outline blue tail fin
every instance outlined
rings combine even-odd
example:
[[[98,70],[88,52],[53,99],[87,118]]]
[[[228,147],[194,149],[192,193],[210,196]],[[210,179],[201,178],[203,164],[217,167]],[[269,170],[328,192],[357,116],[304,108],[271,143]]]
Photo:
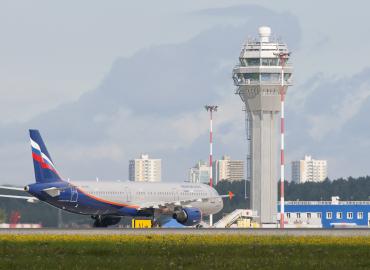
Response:
[[[30,136],[30,140],[32,151],[32,155],[33,159],[35,176],[36,182],[41,183],[53,182],[62,180],[57,171],[49,154],[40,134],[38,130],[29,130]]]

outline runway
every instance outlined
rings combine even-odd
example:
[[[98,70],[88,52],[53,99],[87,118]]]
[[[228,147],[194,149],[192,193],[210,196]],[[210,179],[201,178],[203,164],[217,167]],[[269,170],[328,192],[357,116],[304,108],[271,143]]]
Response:
[[[175,234],[198,235],[228,235],[273,236],[325,236],[348,237],[358,236],[365,237],[370,237],[370,229],[366,228],[360,229],[286,229],[282,230],[278,229],[190,229],[192,228],[184,229],[166,229],[162,228],[150,229],[119,229],[116,228],[112,229],[0,229],[0,235],[46,235],[44,234],[53,235],[154,235],[171,235]]]

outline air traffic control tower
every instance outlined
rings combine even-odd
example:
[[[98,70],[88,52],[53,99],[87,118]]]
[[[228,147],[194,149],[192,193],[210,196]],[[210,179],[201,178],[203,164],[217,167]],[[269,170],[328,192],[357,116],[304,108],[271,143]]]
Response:
[[[233,77],[234,83],[237,87],[236,94],[238,94],[245,105],[247,129],[247,136],[249,144],[247,158],[247,177],[250,181],[250,200],[252,210],[256,211],[259,218],[259,222],[263,224],[276,223],[277,217],[277,185],[280,178],[277,174],[278,162],[278,150],[277,139],[279,135],[278,130],[280,120],[279,113],[281,110],[281,91],[284,90],[284,96],[289,85],[291,85],[292,66],[289,63],[289,52],[286,44],[270,39],[271,31],[269,27],[264,26],[259,28],[259,38],[254,40],[248,40],[243,46],[239,58],[239,63],[233,70]]]

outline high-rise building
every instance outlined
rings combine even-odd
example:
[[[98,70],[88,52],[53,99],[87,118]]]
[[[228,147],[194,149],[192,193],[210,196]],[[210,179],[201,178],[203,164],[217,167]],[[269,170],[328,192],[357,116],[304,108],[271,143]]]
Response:
[[[214,171],[213,176],[214,174],[216,184],[220,181],[237,181],[245,179],[244,174],[244,161],[242,160],[231,160],[230,156],[223,156],[221,160],[216,160],[214,163]]]
[[[129,162],[129,180],[132,181],[153,182],[157,182],[161,181],[161,159],[150,159],[148,154],[142,154],[140,158],[131,160]]]
[[[293,69],[289,61],[289,53],[287,45],[281,41],[270,38],[271,29],[265,26],[259,28],[259,38],[248,40],[242,48],[239,58],[239,63],[233,68],[233,77],[234,83],[237,87],[236,92],[240,97],[244,104],[247,118],[247,136],[249,143],[247,171],[248,175],[247,179],[250,179],[251,201],[251,209],[257,212],[260,223],[276,223],[277,209],[277,185],[279,178],[277,175],[277,168],[278,144],[277,144],[279,116],[280,111],[282,119],[284,115],[282,110],[284,97],[287,91],[288,87],[292,84],[291,77]],[[281,141],[282,147],[284,141],[282,135]],[[281,174],[285,173],[282,167]],[[283,124],[280,130],[284,130]]]
[[[312,157],[308,155],[305,155],[304,160],[292,161],[292,181],[297,183],[312,182],[319,182],[324,181],[327,177],[327,160],[318,160],[312,159]]]
[[[206,164],[207,163],[203,161],[199,161],[194,167],[190,168],[189,173],[189,182],[196,183],[200,183],[209,184],[210,178],[210,166]]]

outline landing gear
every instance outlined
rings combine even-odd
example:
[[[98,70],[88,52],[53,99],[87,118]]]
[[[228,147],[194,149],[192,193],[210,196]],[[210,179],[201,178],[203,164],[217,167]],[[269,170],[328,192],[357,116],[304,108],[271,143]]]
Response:
[[[95,216],[91,216],[91,218],[95,220],[93,224],[93,227],[98,228],[105,228],[109,226],[114,225],[120,222],[121,218],[122,217],[111,216],[107,216],[97,215]]]

